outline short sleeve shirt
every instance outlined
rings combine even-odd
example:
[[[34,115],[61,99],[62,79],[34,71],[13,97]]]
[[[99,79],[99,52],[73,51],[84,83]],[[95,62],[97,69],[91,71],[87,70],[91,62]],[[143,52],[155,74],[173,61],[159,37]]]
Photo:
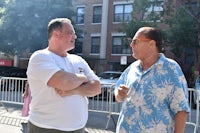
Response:
[[[98,80],[100,79],[96,76],[87,63],[82,57],[73,54],[69,54],[65,57],[61,57],[55,54],[47,49],[45,49],[34,52],[30,59],[27,71],[28,81],[30,86],[32,99],[31,101],[29,115],[29,121],[35,125],[43,128],[54,129],[65,131],[73,131],[82,128],[86,125],[88,117],[88,101],[87,97],[79,95],[73,95],[62,97],[54,90],[56,89],[47,85],[49,80],[57,71],[61,70],[72,73],[85,75],[90,80]]]
[[[187,85],[186,80],[180,67],[175,61],[167,58],[161,53],[159,60],[146,71],[142,71],[141,64],[139,60],[132,63],[123,73],[116,84],[116,89],[121,85],[119,84],[124,84],[130,88],[128,93],[128,97],[123,101],[122,110],[121,110],[117,126],[117,133],[163,133],[172,133],[174,130],[175,116],[178,111],[183,111],[189,112],[190,110],[188,100],[188,96]]]

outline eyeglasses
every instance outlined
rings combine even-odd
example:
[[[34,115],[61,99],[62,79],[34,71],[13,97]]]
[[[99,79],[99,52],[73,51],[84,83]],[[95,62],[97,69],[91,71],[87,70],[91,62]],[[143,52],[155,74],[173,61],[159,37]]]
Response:
[[[147,42],[152,40],[153,39],[145,38],[137,38],[133,39],[131,43],[134,44],[138,44],[140,42]]]

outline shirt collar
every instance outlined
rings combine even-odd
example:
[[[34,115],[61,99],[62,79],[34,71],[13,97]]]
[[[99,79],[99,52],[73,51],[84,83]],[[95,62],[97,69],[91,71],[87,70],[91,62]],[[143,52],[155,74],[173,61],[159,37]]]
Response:
[[[166,60],[166,56],[162,53],[160,53],[160,56],[156,63],[152,65],[149,69],[150,69],[154,66],[158,66],[160,69],[163,65],[165,60]],[[139,61],[138,59],[135,64],[138,69],[138,70],[142,70],[141,63],[140,59]]]

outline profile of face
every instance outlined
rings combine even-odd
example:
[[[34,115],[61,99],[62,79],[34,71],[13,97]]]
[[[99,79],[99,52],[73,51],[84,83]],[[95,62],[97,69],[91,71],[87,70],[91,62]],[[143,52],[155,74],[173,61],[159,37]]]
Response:
[[[148,52],[149,52],[150,45],[149,45],[151,40],[153,39],[150,39],[144,36],[145,35],[141,32],[143,31],[139,29],[136,33],[131,42],[130,45],[132,49],[132,56],[136,59],[141,59],[141,60],[145,58],[146,55],[150,55],[149,54]]]
[[[75,31],[72,25],[72,24],[65,23],[64,25],[63,23],[63,25],[60,37],[60,41],[61,41],[64,48],[67,51],[74,49],[75,45],[75,41],[77,38],[76,33],[75,35]]]

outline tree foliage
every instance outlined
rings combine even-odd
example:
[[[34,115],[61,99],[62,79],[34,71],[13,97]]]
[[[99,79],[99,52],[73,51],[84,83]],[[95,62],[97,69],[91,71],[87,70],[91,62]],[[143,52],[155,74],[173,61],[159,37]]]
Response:
[[[193,64],[196,70],[200,69],[200,4],[200,0],[193,1],[189,0],[184,0],[186,1],[178,1],[178,3],[176,3],[180,6],[173,11],[174,10],[170,10],[171,12],[169,19],[167,20],[167,24],[169,24],[170,28],[168,32],[168,38],[171,45],[172,49],[175,54],[180,56],[180,55],[184,53],[186,57],[191,55],[192,54],[188,55],[188,49],[191,49],[194,54],[193,57]]]
[[[192,17],[182,8],[178,8],[176,12],[174,14],[170,20],[168,20],[168,25],[169,23],[170,28],[168,31],[168,42],[171,46],[173,53],[174,53],[179,56],[186,50],[184,49],[190,48],[188,47],[193,48],[198,47],[198,28],[196,23]]]
[[[43,48],[47,46],[47,25],[48,23],[52,18],[63,17],[71,18],[74,14],[71,8],[71,1],[69,0],[58,0],[60,1],[44,0],[4,0],[4,2],[0,3],[0,7],[2,4],[4,8],[4,12],[2,17],[1,18],[0,23],[1,21],[0,30],[0,51],[6,52],[7,53],[16,54],[16,52],[20,53],[23,49],[29,48],[33,51]]]
[[[192,0],[184,0],[180,1],[170,0],[163,0],[163,12],[160,14],[154,13],[154,9],[161,4],[161,0],[134,0],[133,7],[133,20],[125,25],[126,29],[127,36],[132,38],[138,29],[143,26],[153,26],[161,29],[163,34],[165,48],[169,46],[176,57],[175,58],[180,64],[184,72],[187,79],[193,78],[192,68],[195,70],[200,70],[200,0],[190,1]],[[162,26],[166,27],[162,29]]]
[[[153,1],[151,0],[134,0],[133,7],[133,17],[132,21],[129,22],[124,24],[125,30],[127,34],[128,37],[132,38],[137,30],[141,27],[146,26],[152,26],[157,27],[157,22],[159,18],[161,21],[160,16],[161,14],[162,16],[162,13],[160,14],[159,15],[154,13],[154,7],[162,5],[160,4],[162,3],[158,0]],[[146,15],[147,11],[149,14]],[[148,10],[151,9],[151,11]]]

